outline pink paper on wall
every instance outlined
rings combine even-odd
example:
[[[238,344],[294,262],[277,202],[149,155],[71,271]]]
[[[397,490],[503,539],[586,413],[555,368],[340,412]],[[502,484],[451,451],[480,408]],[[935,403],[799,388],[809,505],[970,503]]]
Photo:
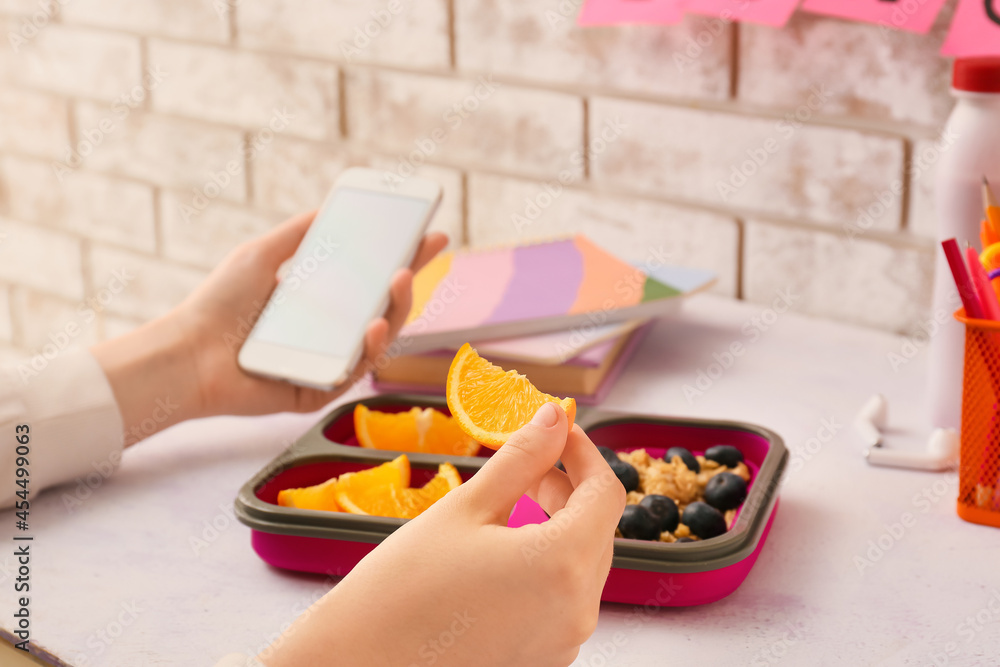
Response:
[[[988,56],[1000,56],[1000,0],[960,0],[952,22],[948,36],[941,50],[941,54],[959,57]]]
[[[811,12],[878,24],[889,28],[906,30],[924,34],[930,29],[946,0],[805,0],[801,9]]]
[[[696,13],[722,17],[727,20],[748,21],[778,27],[785,26],[800,0],[686,0],[685,9]]]
[[[583,26],[592,26],[626,24],[677,24],[683,17],[682,0],[587,0],[577,17],[577,24]]]

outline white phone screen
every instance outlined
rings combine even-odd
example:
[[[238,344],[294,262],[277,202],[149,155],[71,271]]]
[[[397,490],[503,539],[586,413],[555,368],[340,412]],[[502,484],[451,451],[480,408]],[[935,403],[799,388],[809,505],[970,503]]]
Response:
[[[254,340],[336,357],[347,357],[355,351],[376,308],[387,292],[392,274],[404,264],[432,204],[430,200],[352,188],[338,188],[317,216],[297,251],[289,269],[272,296],[251,336]]]

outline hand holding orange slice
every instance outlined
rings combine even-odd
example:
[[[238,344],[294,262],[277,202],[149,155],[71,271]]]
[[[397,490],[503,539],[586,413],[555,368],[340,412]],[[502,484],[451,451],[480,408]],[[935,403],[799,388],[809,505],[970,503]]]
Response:
[[[541,392],[524,376],[513,370],[506,371],[483,358],[467,343],[458,350],[448,373],[446,392],[448,406],[459,427],[474,440],[495,449],[503,445],[513,433],[529,422],[540,407],[550,401],[560,405],[566,413],[570,424],[575,420],[576,403],[574,398],[558,398]]]

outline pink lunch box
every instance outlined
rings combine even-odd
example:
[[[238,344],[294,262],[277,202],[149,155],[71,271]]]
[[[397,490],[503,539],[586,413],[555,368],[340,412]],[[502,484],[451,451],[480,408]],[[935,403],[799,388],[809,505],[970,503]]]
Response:
[[[752,475],[747,498],[728,532],[713,539],[684,543],[666,543],[616,538],[613,565],[602,596],[604,601],[655,606],[688,606],[714,602],[733,592],[747,576],[763,547],[777,508],[777,491],[789,455],[780,437],[772,431],[745,423],[623,414],[583,408],[576,419],[595,443],[623,452],[644,447],[651,456],[662,456],[670,446],[683,446],[697,454],[718,443],[740,448]],[[399,456],[397,452],[360,448],[353,432],[354,402],[339,406],[244,485],[235,501],[236,516],[251,529],[252,547],[265,562],[283,569],[343,576],[405,520],[290,508],[276,505],[279,490],[318,484],[343,473],[369,468]],[[450,461],[467,480],[485,463],[491,451],[483,447],[475,458],[409,453],[413,486],[420,486],[433,476],[441,462]],[[358,401],[381,411],[405,411],[414,406],[433,407],[448,413],[444,398],[389,393]],[[546,514],[526,496],[516,505],[508,523],[512,527],[548,520]]]

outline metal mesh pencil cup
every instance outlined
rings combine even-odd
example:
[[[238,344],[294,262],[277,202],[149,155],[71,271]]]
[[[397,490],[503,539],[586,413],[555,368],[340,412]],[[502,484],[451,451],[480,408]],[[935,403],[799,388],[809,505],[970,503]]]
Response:
[[[955,318],[966,326],[961,425],[961,440],[957,513],[964,520],[975,523],[1000,527],[1000,322],[968,318],[962,308],[955,313]]]

